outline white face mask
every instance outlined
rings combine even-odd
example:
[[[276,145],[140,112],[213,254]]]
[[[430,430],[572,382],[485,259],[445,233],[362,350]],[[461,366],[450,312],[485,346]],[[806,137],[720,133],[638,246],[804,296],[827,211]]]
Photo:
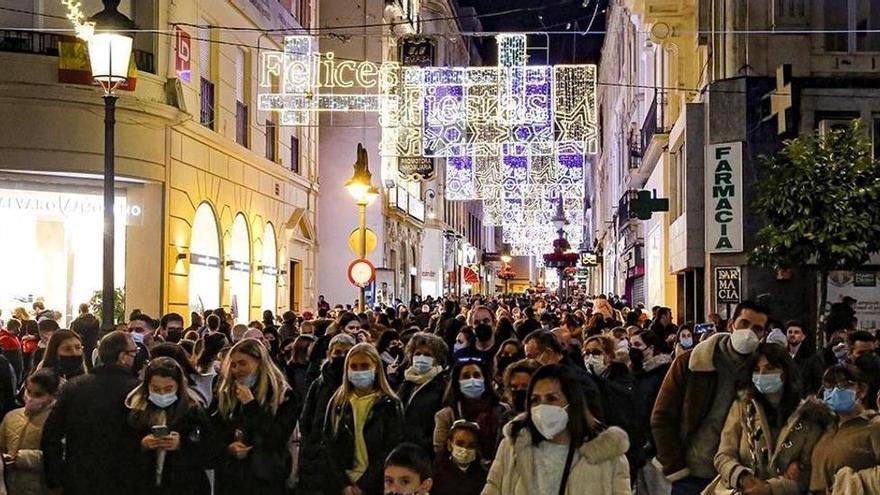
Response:
[[[732,347],[738,354],[745,355],[750,355],[759,347],[760,342],[756,334],[750,329],[740,329],[732,332],[730,339]]]
[[[592,372],[596,375],[601,375],[605,371],[606,367],[604,362],[604,358],[600,356],[589,355],[584,358],[584,363],[587,370]]]
[[[458,465],[462,466],[466,466],[471,464],[475,460],[476,456],[476,449],[469,449],[461,446],[453,445],[451,454],[453,459]]]
[[[535,426],[544,438],[550,440],[566,429],[569,418],[567,411],[563,407],[552,405],[541,404],[531,408],[531,419]]]

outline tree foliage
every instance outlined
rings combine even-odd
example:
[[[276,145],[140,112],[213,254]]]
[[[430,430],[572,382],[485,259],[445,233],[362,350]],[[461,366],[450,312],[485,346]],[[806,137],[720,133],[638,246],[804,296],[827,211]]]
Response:
[[[785,141],[783,148],[776,156],[762,156],[763,172],[758,187],[758,193],[753,205],[767,224],[758,232],[758,243],[751,255],[752,263],[775,268],[786,268],[814,264],[824,276],[830,270],[854,268],[867,262],[872,254],[880,250],[880,161],[873,158],[870,142],[860,123],[856,120],[851,128],[836,129],[822,133],[818,132]]]

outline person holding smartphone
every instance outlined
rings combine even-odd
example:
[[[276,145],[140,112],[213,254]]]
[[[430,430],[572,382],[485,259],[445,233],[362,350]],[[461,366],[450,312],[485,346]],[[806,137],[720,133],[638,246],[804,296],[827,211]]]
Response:
[[[140,494],[210,495],[210,486],[205,472],[210,452],[210,427],[207,415],[201,404],[201,397],[189,387],[182,367],[171,357],[159,357],[150,361],[145,368],[144,379],[128,396],[125,403],[129,410],[128,423],[134,438],[139,440],[141,454],[138,458],[136,472],[136,492]]]
[[[296,405],[283,373],[275,364],[268,350],[259,340],[247,338],[233,345],[223,362],[219,383],[211,410],[213,422],[222,451],[215,465],[215,495],[239,495],[243,493],[252,493],[264,495],[282,495],[286,493],[286,482],[293,466],[287,446],[296,422]]]

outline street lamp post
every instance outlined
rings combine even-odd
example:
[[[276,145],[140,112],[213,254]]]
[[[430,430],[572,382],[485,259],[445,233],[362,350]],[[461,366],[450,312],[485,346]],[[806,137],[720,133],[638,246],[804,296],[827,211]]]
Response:
[[[503,264],[501,269],[509,268],[512,258],[508,249],[505,249],[502,253],[500,258]],[[506,275],[504,278],[504,294],[507,295],[509,291],[508,284],[509,279]]]
[[[373,203],[380,193],[372,183],[372,176],[368,166],[368,155],[362,144],[358,142],[357,159],[353,166],[354,170],[353,175],[344,185],[355,200],[359,210],[359,258],[366,258],[367,254],[366,229],[366,220],[367,206]],[[358,309],[360,313],[365,311],[366,301],[366,287],[362,285],[359,289]]]
[[[102,87],[105,106],[104,177],[103,276],[102,307],[102,328],[105,332],[114,330],[114,321],[115,289],[114,284],[115,206],[115,118],[116,100],[115,89],[127,80],[133,42],[132,33],[136,26],[130,19],[118,11],[119,0],[102,0],[104,9],[89,20],[94,23],[94,32],[88,41],[88,50],[93,80]]]
[[[556,204],[556,210],[554,216],[550,219],[557,231],[558,239],[562,240],[565,236],[564,228],[568,223],[564,211],[563,199],[561,196]],[[565,294],[564,267],[557,267],[558,279],[559,297],[562,298]]]

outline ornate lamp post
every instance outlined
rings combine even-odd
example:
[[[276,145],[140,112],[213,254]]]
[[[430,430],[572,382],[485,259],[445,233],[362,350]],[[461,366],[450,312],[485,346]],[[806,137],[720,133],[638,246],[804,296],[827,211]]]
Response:
[[[503,264],[502,268],[498,274],[498,277],[504,280],[504,292],[506,295],[509,291],[508,282],[515,277],[515,273],[510,265],[512,258],[508,249],[505,249],[502,253],[500,257]]]
[[[559,293],[560,299],[564,294],[564,269],[576,265],[579,257],[578,254],[570,251],[570,245],[565,237],[564,227],[568,224],[564,211],[562,198],[560,198],[556,206],[556,211],[551,220],[557,231],[558,237],[553,243],[553,252],[544,255],[545,266],[557,269],[559,284]]]
[[[114,330],[115,289],[114,285],[115,203],[115,109],[117,97],[114,90],[127,80],[133,41],[132,32],[135,28],[134,22],[118,11],[119,0],[103,0],[104,10],[94,15],[90,20],[94,25],[94,34],[88,39],[88,48],[92,77],[102,87],[105,106],[104,179],[103,274],[102,310],[102,328],[105,332]]]
[[[371,184],[372,176],[368,166],[368,155],[362,144],[358,142],[357,159],[353,166],[354,170],[353,175],[344,185],[355,201],[359,210],[359,258],[366,258],[367,254],[366,241],[366,207],[373,203],[379,195],[377,188]],[[358,304],[360,313],[365,310],[365,287],[360,287]]]

